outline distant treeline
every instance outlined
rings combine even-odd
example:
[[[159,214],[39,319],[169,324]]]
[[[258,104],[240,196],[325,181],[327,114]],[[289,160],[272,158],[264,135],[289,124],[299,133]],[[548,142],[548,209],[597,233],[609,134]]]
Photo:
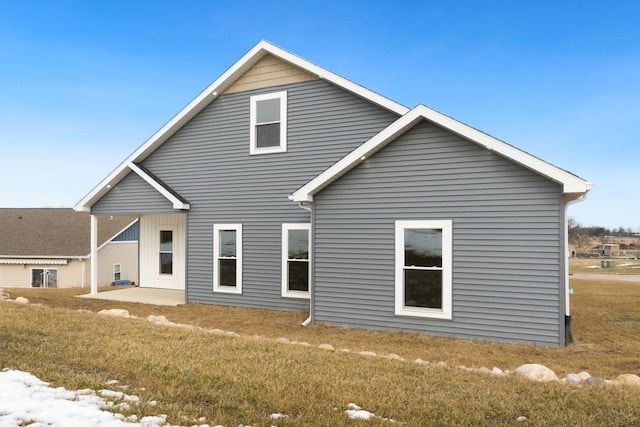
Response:
[[[568,228],[569,238],[576,237],[595,237],[604,238],[605,236],[626,237],[638,237],[639,235],[638,231],[631,228],[618,227],[612,229],[600,226],[584,226],[576,221],[574,218],[569,218],[568,223]]]

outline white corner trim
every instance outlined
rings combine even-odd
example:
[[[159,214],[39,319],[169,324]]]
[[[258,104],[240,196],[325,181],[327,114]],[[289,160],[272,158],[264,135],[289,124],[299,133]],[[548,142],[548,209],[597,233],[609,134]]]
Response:
[[[311,202],[315,194],[366,159],[423,119],[428,120],[448,130],[474,142],[546,177],[563,185],[563,193],[585,193],[591,189],[591,183],[519,149],[428,107],[422,105],[418,105],[353,151],[300,188],[291,195],[290,199],[296,202]]]
[[[190,210],[190,203],[185,203],[176,197],[164,187],[151,177],[144,171],[132,162],[127,165],[131,170],[137,174],[146,182],[167,199],[172,203],[174,209],[183,210]]]

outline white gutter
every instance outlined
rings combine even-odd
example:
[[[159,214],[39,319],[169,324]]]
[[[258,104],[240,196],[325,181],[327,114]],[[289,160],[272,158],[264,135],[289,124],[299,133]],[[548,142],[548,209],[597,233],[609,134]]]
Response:
[[[300,326],[304,327],[308,326],[312,321],[312,311],[313,303],[312,305],[313,294],[312,290],[313,286],[313,275],[310,275],[309,290],[310,299],[309,304],[309,317],[302,322]],[[305,206],[303,202],[299,202],[298,205],[301,208],[307,210],[310,214],[311,220],[309,237],[310,241],[309,244],[312,248],[313,224],[313,215],[312,210],[309,206]],[[314,252],[310,251],[309,268],[312,269],[313,257],[313,253]]]

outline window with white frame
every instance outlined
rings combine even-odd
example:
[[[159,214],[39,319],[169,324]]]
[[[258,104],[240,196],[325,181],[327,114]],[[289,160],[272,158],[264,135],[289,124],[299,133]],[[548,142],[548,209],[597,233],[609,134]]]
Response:
[[[114,264],[113,267],[113,281],[116,282],[121,280],[121,264]]]
[[[213,259],[214,292],[220,292],[242,294],[242,224],[214,224],[213,249]]]
[[[452,319],[452,220],[420,220],[416,221],[395,221],[395,261],[396,265],[395,290],[395,314],[399,315],[448,319]]]
[[[159,243],[159,273],[162,275],[173,275],[173,230],[160,230]]]
[[[282,226],[282,297],[288,297],[309,298],[310,264],[310,224],[306,223],[284,223]]]
[[[250,154],[261,154],[283,152],[287,151],[287,91],[252,96],[250,99]]]

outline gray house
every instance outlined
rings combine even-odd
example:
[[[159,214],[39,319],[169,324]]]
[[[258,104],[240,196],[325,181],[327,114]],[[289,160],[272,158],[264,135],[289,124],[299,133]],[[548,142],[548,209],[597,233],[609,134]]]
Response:
[[[561,346],[566,342],[569,313],[566,220],[567,205],[584,197],[591,183],[423,105],[410,109],[262,40],[115,169],[74,207],[91,213],[94,235],[100,216],[134,215],[140,217],[140,286],[185,290],[186,301],[283,310],[309,310],[309,321],[377,329],[399,329],[447,336]]]

